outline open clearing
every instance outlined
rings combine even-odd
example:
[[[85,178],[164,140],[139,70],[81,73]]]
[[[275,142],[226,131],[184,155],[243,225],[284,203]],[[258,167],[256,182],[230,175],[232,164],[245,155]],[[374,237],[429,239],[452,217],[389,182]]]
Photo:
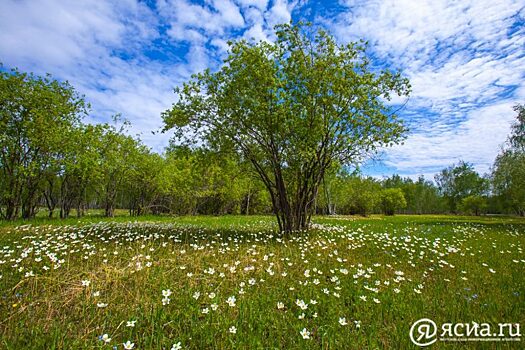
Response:
[[[124,222],[123,218],[99,223],[70,221],[60,227],[58,221],[16,227],[7,225],[0,229],[0,349],[55,349],[124,348],[134,343],[134,349],[173,349],[181,348],[292,349],[328,348],[337,349],[415,348],[409,337],[410,325],[424,316],[438,323],[449,322],[525,323],[525,221],[520,219],[437,216],[411,216],[360,218],[315,218],[314,230],[289,237],[277,236],[273,217],[228,217],[144,218],[137,222]],[[477,347],[523,348],[522,342],[477,343]],[[437,342],[432,348],[464,348],[466,344]]]

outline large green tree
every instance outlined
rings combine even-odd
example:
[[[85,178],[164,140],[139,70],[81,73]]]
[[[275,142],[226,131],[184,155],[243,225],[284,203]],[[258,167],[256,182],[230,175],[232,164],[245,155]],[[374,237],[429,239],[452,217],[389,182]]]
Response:
[[[5,207],[5,211],[1,215],[9,220],[18,216],[20,207],[22,212],[22,217],[29,218],[34,216],[44,184],[50,173],[60,169],[56,162],[60,159],[63,152],[63,146],[73,129],[79,125],[81,119],[87,112],[87,106],[82,97],[66,82],[60,82],[48,76],[41,77],[13,70],[0,72],[0,167],[2,174],[2,183],[0,187],[0,205]]]
[[[488,207],[486,198],[482,196],[476,195],[471,195],[462,199],[459,205],[459,208],[461,212],[469,214],[473,214],[477,216],[481,215]]]
[[[411,214],[440,213],[445,211],[445,204],[443,198],[439,194],[438,190],[434,183],[425,179],[422,175],[415,181],[408,177],[403,178],[398,175],[392,175],[392,176],[383,180],[383,186],[386,188],[400,188],[403,192],[406,202],[406,207],[400,212]]]
[[[486,193],[488,189],[488,182],[475,171],[472,164],[462,161],[457,164],[454,164],[449,167],[444,169],[434,177],[441,193],[447,201],[451,212],[457,213],[462,199],[472,195],[482,195]]]
[[[383,212],[387,215],[394,215],[396,211],[405,208],[407,204],[403,191],[399,188],[388,188],[382,190],[380,194],[381,204]]]
[[[267,201],[261,190],[261,184],[259,180],[253,178],[250,169],[229,154],[219,153],[200,148],[192,148],[172,144],[167,150],[165,156],[166,164],[163,178],[165,182],[165,192],[170,200],[166,206],[175,213],[184,214],[225,214],[263,212]]]
[[[386,71],[376,72],[371,68],[363,45],[359,43],[341,45],[325,30],[315,30],[310,26],[285,24],[276,27],[277,41],[253,43],[242,40],[231,44],[229,55],[220,69],[215,72],[206,71],[196,75],[176,91],[179,100],[164,114],[165,130],[175,129],[175,137],[189,141],[198,140],[211,148],[231,148],[251,164],[263,182],[270,196],[280,229],[287,233],[308,228],[319,186],[328,168],[335,162],[342,164],[358,163],[379,147],[401,142],[406,129],[385,103],[392,93],[406,96],[409,92],[409,82],[399,74]]]
[[[135,164],[139,161],[141,151],[144,147],[139,140],[125,134],[124,132],[129,124],[126,120],[120,127],[116,127],[120,120],[120,116],[114,116],[115,126],[109,126],[102,135],[100,152],[101,158],[97,176],[100,180],[100,185],[96,188],[103,204],[105,216],[109,217],[113,217],[117,202],[117,194],[133,176]]]
[[[496,157],[492,175],[493,183],[495,194],[499,196],[500,200],[507,211],[512,211],[522,216],[525,216],[525,105],[517,105],[513,108],[517,113],[517,117],[511,128],[511,133],[508,138],[507,147]]]
[[[55,160],[55,164],[57,168],[55,171],[49,171],[45,179],[45,187],[43,193],[44,199],[49,212],[49,217],[51,217],[56,207],[58,206],[61,218],[68,218],[72,208],[76,207],[77,211],[77,217],[81,215],[88,193],[100,179],[98,170],[101,163],[102,136],[108,127],[106,124],[99,124],[95,125],[83,124],[71,130],[61,144],[61,152]]]

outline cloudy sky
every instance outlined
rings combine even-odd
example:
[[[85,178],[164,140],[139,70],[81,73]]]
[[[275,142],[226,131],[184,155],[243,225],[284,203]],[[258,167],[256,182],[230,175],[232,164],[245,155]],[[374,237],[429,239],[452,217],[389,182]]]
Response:
[[[525,8],[523,0],[388,0],[296,1],[276,0],[162,0],[154,1],[120,0],[116,1],[2,0],[0,4],[0,60],[6,69],[14,67],[39,74],[50,73],[56,78],[69,81],[93,105],[89,122],[107,122],[117,111],[133,123],[133,133],[139,133],[146,144],[160,152],[167,144],[170,135],[152,135],[163,125],[159,114],[174,102],[173,88],[205,68],[217,69],[226,53],[228,40],[243,37],[258,40],[273,40],[272,29],[275,24],[305,19],[330,30],[341,43],[362,39],[369,41],[369,53],[376,66],[402,70],[411,81],[413,92],[406,104],[401,114],[411,131],[404,145],[386,150],[380,160],[363,168],[367,174],[379,176],[397,173],[413,177],[420,173],[430,177],[441,169],[459,160],[469,161],[482,173],[488,171],[506,136],[514,116],[512,105],[525,102]]]

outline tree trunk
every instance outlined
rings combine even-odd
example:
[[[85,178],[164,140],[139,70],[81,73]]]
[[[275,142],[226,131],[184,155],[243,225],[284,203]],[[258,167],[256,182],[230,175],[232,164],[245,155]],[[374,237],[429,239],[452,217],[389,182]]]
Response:
[[[246,209],[245,214],[248,215],[249,215],[250,203],[250,199],[251,195],[250,191],[248,191],[246,203]]]
[[[294,232],[307,230],[310,223],[311,217],[311,206],[314,202],[315,197],[317,193],[316,189],[312,189],[307,187],[302,191],[296,194],[296,200],[294,203],[290,203],[284,182],[281,179],[277,181],[276,187],[278,188],[276,202],[277,206],[274,210],[278,219],[280,231],[286,234],[290,234]]]
[[[114,217],[114,208],[112,203],[106,202],[105,211],[105,216],[108,217]]]
[[[28,183],[27,193],[26,196],[23,196],[22,207],[22,218],[25,219],[35,218],[37,204],[36,203],[36,187],[33,183]]]
[[[312,215],[312,209],[314,208],[319,186],[324,177],[324,172],[330,166],[330,161],[326,159],[326,154],[317,154],[317,158],[306,164],[302,169],[298,171],[297,178],[298,182],[292,193],[286,186],[282,170],[282,165],[279,156],[279,151],[272,139],[267,146],[271,148],[272,155],[270,171],[258,161],[248,148],[243,149],[245,156],[251,161],[269,193],[271,198],[273,211],[278,223],[280,232],[288,235],[294,232],[308,229]]]
[[[5,216],[7,220],[15,220],[18,215],[18,205],[16,201],[16,200],[11,199],[7,201],[6,208],[6,212]]]
[[[52,191],[52,189],[50,189],[50,193],[48,195],[45,190],[43,193],[47,208],[48,208],[48,218],[52,218],[53,216],[54,210],[56,206],[56,202],[53,198],[51,193]]]
[[[328,215],[332,215],[335,213],[331,210],[333,209],[331,202],[331,197],[330,192],[326,184],[326,182],[323,177],[323,183],[325,198],[327,205],[327,213]]]
[[[105,216],[108,217],[114,217],[114,210],[116,194],[116,184],[112,184],[113,183],[109,182],[106,188],[105,209]]]

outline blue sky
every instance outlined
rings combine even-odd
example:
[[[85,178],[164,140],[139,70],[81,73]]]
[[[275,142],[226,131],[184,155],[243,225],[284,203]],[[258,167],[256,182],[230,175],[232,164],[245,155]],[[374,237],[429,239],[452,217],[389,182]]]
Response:
[[[109,122],[111,114],[120,113],[133,123],[132,133],[140,134],[144,142],[158,152],[167,145],[170,134],[151,134],[162,126],[160,114],[174,102],[173,88],[204,68],[216,69],[226,54],[227,40],[244,37],[271,41],[273,25],[291,20],[308,20],[331,31],[341,43],[362,39],[369,41],[369,52],[376,66],[402,70],[411,82],[414,91],[409,99],[393,101],[407,104],[400,114],[412,129],[405,143],[383,151],[380,161],[371,162],[363,168],[365,173],[378,177],[395,173],[413,177],[423,173],[428,179],[441,169],[459,160],[471,162],[480,173],[487,172],[506,137],[514,117],[512,106],[525,101],[525,7],[522,0],[468,0],[460,1],[438,0],[333,1],[279,0],[172,0],[146,1],[126,0],[116,1],[2,0],[0,4],[0,61],[6,66],[42,74],[49,72],[56,78],[69,81],[93,105],[89,122]]]

